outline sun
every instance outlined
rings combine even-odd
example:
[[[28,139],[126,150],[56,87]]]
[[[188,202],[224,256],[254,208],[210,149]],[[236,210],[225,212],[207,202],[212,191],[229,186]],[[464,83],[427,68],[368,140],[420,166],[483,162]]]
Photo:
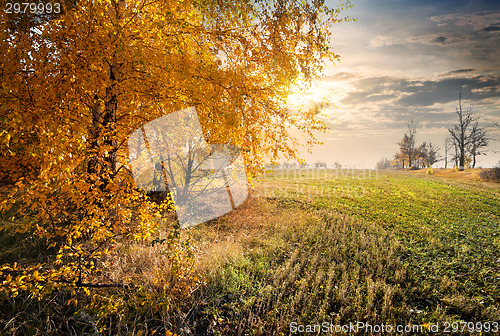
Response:
[[[302,109],[311,107],[320,102],[326,99],[325,93],[322,89],[319,83],[314,82],[310,85],[306,86],[306,84],[300,84],[295,87],[292,94],[288,95],[288,107],[295,109]]]
[[[288,96],[287,103],[288,107],[293,108],[298,108],[305,104],[305,96],[300,92],[294,92]]]
[[[308,86],[303,85],[299,86],[298,84],[293,93],[288,96],[287,105],[291,110],[307,109],[321,104],[326,107],[324,110],[329,115],[333,109],[341,108],[343,99],[349,95],[350,85],[342,81],[336,82],[323,80],[319,80],[312,83]]]

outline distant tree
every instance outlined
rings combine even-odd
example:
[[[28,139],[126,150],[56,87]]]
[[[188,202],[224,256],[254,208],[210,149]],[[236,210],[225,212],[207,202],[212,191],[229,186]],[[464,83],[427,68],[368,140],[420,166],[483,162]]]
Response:
[[[427,155],[426,150],[426,142],[425,142],[420,145],[421,146],[416,147],[415,154],[415,160],[413,166],[413,167],[417,168],[424,167],[425,165],[425,160]]]
[[[393,167],[397,167],[406,168],[404,167],[412,168],[429,167],[433,164],[443,159],[442,158],[439,153],[440,149],[433,144],[424,142],[420,146],[416,147],[416,129],[412,121],[407,123],[408,128],[408,132],[404,134],[403,139],[398,143],[400,147],[399,152],[396,153],[394,157]],[[377,165],[384,166],[384,161],[380,161]]]
[[[406,157],[407,156],[400,152],[396,153],[394,157],[395,166],[396,168],[400,168],[404,169],[405,167]]]
[[[443,160],[443,157],[439,154],[440,148],[431,143],[430,142],[427,146],[427,162],[429,166],[431,166],[435,163],[439,162],[439,161]]]
[[[287,162],[283,162],[281,166],[284,169],[294,169],[298,166],[297,165],[295,162],[291,163]]]
[[[461,92],[459,95],[459,105],[456,111],[458,118],[458,124],[455,124],[453,128],[448,129],[451,135],[452,140],[458,155],[454,158],[459,160],[457,165],[461,171],[463,170],[465,165],[465,159],[466,147],[468,143],[467,137],[466,133],[470,125],[473,121],[472,111],[469,109],[464,112],[462,107],[461,96]]]
[[[473,126],[471,132],[469,145],[467,149],[471,156],[472,162],[472,168],[475,168],[476,162],[476,158],[478,155],[482,155],[486,152],[483,148],[487,147],[489,143],[489,139],[487,136],[487,130],[479,126],[477,122]]]
[[[265,167],[266,170],[279,169],[281,167],[280,163],[276,162],[274,163],[266,164]]]
[[[315,168],[327,168],[327,164],[325,162],[321,161],[316,161],[314,164]]]
[[[396,160],[402,162],[404,169],[404,163],[407,162],[409,167],[413,166],[414,162],[417,157],[418,152],[415,146],[415,139],[416,129],[413,124],[413,120],[407,123],[408,129],[408,133],[405,133],[403,139],[398,143],[400,147],[400,152],[396,156]]]
[[[485,154],[483,148],[488,145],[487,131],[483,128],[479,126],[477,116],[474,115],[471,108],[464,110],[462,105],[461,94],[459,94],[459,104],[456,110],[458,118],[458,123],[448,130],[451,136],[456,153],[455,157],[456,165],[463,171],[467,161],[471,161],[471,166],[475,168],[476,160],[477,155]]]
[[[384,158],[377,162],[376,167],[378,169],[387,169],[391,168],[391,162],[388,158]]]
[[[446,138],[445,141],[445,157],[444,159],[445,163],[445,167],[443,168],[447,169],[448,159],[448,151],[452,148],[453,144],[453,143],[451,138]]]
[[[457,168],[459,167],[459,152],[457,143],[454,141],[452,142],[454,153],[452,157],[452,161],[454,162],[454,167]]]
[[[402,169],[403,167],[402,162],[395,159],[391,161],[390,160],[391,168],[398,169]]]
[[[441,161],[443,158],[439,155],[440,148],[431,143],[429,143],[423,142],[418,148],[418,154],[419,158],[422,163],[422,165],[426,167],[430,167],[435,163]]]
[[[335,161],[334,166],[335,169],[341,169],[342,167],[342,166],[339,162]]]

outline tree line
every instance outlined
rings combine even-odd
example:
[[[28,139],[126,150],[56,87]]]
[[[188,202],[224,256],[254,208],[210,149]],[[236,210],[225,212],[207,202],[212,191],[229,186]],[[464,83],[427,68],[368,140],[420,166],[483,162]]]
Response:
[[[454,167],[462,171],[466,167],[475,168],[477,161],[477,157],[486,153],[486,148],[491,140],[488,136],[486,128],[479,125],[479,118],[472,110],[472,108],[465,109],[462,103],[461,93],[459,95],[459,103],[456,109],[457,121],[452,127],[448,129],[449,135],[445,140],[444,157],[440,154],[441,148],[430,142],[424,142],[418,146],[416,143],[416,128],[412,119],[407,125],[408,129],[399,143],[399,150],[394,156],[393,160],[384,158],[376,164],[377,169],[400,168],[417,169],[431,166],[436,163],[444,160],[446,169],[448,166],[448,161],[454,163]]]

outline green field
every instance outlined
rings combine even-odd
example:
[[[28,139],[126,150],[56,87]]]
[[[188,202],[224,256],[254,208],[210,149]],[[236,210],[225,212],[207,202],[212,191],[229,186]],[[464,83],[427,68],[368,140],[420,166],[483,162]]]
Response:
[[[5,334],[22,334],[23,330],[43,330],[47,326],[34,316],[41,315],[53,324],[53,334],[73,334],[64,323],[90,335],[100,327],[108,333],[129,335],[164,334],[166,330],[182,335],[287,335],[303,326],[328,323],[331,327],[360,322],[371,325],[412,326],[414,330],[397,334],[413,334],[421,328],[423,334],[443,334],[447,323],[458,322],[448,326],[449,335],[466,333],[474,321],[477,335],[491,334],[495,324],[478,322],[500,322],[500,185],[403,172],[332,171],[297,171],[292,174],[268,173],[259,181],[247,202],[231,214],[185,231],[190,237],[194,263],[190,272],[191,290],[186,293],[167,293],[150,289],[147,293],[101,289],[79,294],[80,306],[55,311],[48,301],[39,302],[28,298],[17,303],[4,299],[0,326]],[[161,244],[146,242],[124,248],[130,269],[137,262],[135,273],[150,274],[152,267],[140,267]],[[126,303],[104,315],[84,308],[86,296],[118,297]],[[16,320],[16,313],[34,325],[32,329]],[[344,334],[382,334],[361,329],[357,333],[350,331]],[[428,331],[429,326],[439,323],[439,333]],[[4,247],[1,258],[12,257]],[[56,312],[67,316],[54,318]]]
[[[403,172],[334,171],[325,173],[297,172],[289,174],[268,174],[256,187],[260,197],[252,200],[252,211],[259,213],[250,226],[259,232],[243,238],[237,238],[246,234],[245,230],[233,227],[232,220],[239,215],[234,213],[217,224],[233,233],[241,246],[239,254],[209,273],[206,313],[218,322],[223,335],[236,330],[245,330],[253,334],[288,333],[292,322],[305,325],[329,322],[339,325],[362,321],[367,323],[398,325],[436,323],[451,322],[500,321],[500,191],[498,185],[447,179],[427,175],[413,176]],[[206,232],[214,229],[207,226],[195,228],[199,240],[206,239]]]

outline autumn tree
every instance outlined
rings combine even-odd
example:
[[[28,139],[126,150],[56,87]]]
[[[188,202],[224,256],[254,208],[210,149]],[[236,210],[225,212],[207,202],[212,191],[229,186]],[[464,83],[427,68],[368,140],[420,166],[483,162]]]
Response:
[[[171,204],[150,202],[145,194],[133,186],[128,165],[127,137],[143,124],[165,114],[191,106],[196,106],[203,127],[211,143],[231,143],[241,149],[249,172],[255,175],[261,168],[266,157],[277,158],[281,153],[290,160],[298,155],[289,131],[292,126],[309,135],[325,126],[315,119],[318,110],[291,112],[284,106],[288,95],[299,81],[312,81],[319,74],[325,61],[338,59],[329,46],[331,25],[341,20],[339,13],[349,3],[342,3],[335,9],[327,7],[323,1],[204,1],[81,0],[70,6],[60,15],[39,25],[33,20],[16,21],[2,10],[0,23],[1,85],[0,96],[2,135],[0,178],[11,182],[7,196],[1,200],[1,211],[11,210],[24,219],[17,230],[33,233],[47,241],[47,245],[57,251],[53,263],[36,265],[28,269],[18,265],[4,265],[0,272],[3,286],[15,292],[24,285],[45,289],[62,284],[74,286],[93,286],[99,263],[118,237],[148,238],[162,214]]]
[[[396,155],[395,159],[401,162],[404,169],[404,162],[408,163],[408,167],[412,167],[416,158],[417,154],[417,149],[415,145],[415,139],[416,129],[412,120],[407,124],[408,132],[404,134],[403,139],[398,143],[400,147],[400,151]]]
[[[414,167],[418,168],[420,165],[429,167],[442,159],[439,153],[440,149],[431,143],[424,142],[418,146],[416,144],[416,129],[413,124],[413,120],[408,123],[408,132],[404,134],[403,139],[399,142],[400,150],[395,154],[394,159],[396,163],[401,164],[401,168],[405,168],[405,164],[406,162],[409,168]]]
[[[442,159],[441,155],[439,154],[440,148],[431,143],[423,142],[418,148],[418,156],[419,158],[422,162],[425,167],[430,167],[435,163],[441,161]]]
[[[405,162],[407,162],[406,159],[406,155],[403,155],[400,150],[400,152],[397,152],[394,156],[394,162],[396,167],[404,169],[405,167]]]

